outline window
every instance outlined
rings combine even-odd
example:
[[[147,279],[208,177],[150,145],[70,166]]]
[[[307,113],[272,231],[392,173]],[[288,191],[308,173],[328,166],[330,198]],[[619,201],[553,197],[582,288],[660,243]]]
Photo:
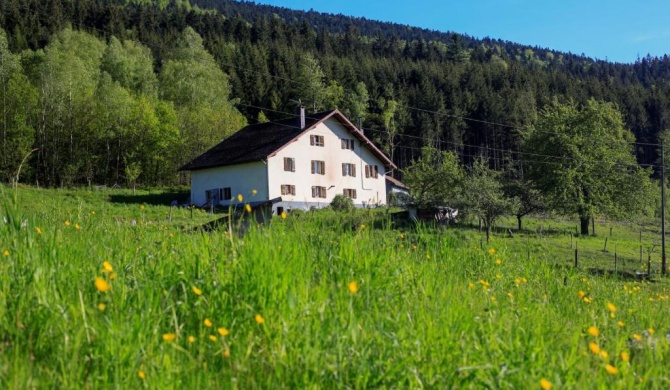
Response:
[[[367,178],[371,177],[374,178],[378,178],[379,171],[377,165],[366,165],[365,168],[365,177]]]
[[[354,139],[341,139],[341,148],[344,149],[354,150]]]
[[[343,163],[342,166],[342,175],[345,176],[350,176],[355,177],[356,175],[356,166],[353,164],[347,163]]]
[[[212,198],[212,190],[208,190],[204,191],[206,192],[206,202],[209,202]]]
[[[281,186],[281,195],[295,195],[295,185],[291,185],[286,184],[282,185]]]
[[[319,135],[310,135],[310,145],[314,146],[318,146],[323,147],[324,145],[324,137]]]
[[[295,172],[295,159],[293,158],[285,157],[284,160],[284,171],[293,172]]]
[[[231,188],[229,187],[225,187],[227,188],[220,188],[218,189],[219,195],[219,200],[230,200],[232,197]]]
[[[325,198],[327,197],[326,192],[326,187],[313,186],[312,189],[312,197],[315,198]]]
[[[343,191],[343,195],[348,198],[355,199],[356,199],[356,189],[344,189]]]
[[[325,163],[324,161],[312,160],[311,163],[311,172],[312,174],[316,174],[325,175]]]

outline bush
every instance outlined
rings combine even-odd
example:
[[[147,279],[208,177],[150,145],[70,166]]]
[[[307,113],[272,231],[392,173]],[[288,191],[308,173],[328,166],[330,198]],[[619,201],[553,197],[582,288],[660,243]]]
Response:
[[[336,211],[350,211],[354,209],[353,199],[343,196],[345,195],[337,194],[334,198],[330,205],[331,208]]]

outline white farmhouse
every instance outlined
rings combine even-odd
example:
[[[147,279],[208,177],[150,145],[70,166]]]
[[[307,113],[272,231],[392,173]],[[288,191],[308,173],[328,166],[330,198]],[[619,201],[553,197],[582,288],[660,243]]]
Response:
[[[322,208],[329,205],[338,193],[351,198],[357,207],[385,204],[387,199],[385,173],[396,167],[390,159],[382,152],[338,110],[306,115],[302,109],[300,117],[246,126],[180,169],[191,171],[191,203],[200,206],[213,203],[226,206],[238,204],[237,195],[242,194],[244,202],[259,203],[273,202],[273,213],[277,214],[294,209]]]

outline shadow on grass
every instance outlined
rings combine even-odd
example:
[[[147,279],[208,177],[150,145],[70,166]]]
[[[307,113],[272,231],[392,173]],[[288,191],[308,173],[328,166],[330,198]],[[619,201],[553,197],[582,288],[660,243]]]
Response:
[[[189,191],[165,191],[167,192],[162,192],[146,194],[139,194],[135,195],[129,194],[115,194],[109,196],[109,201],[113,203],[132,204],[161,205],[170,206],[172,202],[176,200],[180,205],[189,202]]]

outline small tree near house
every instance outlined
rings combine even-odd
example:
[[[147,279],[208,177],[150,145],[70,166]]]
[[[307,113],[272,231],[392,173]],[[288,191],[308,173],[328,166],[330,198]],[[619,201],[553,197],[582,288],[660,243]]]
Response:
[[[512,214],[516,207],[518,207],[518,200],[514,198],[510,198],[506,197],[500,179],[501,173],[490,168],[486,159],[478,158],[474,163],[467,171],[465,179],[463,181],[461,199],[461,205],[471,213],[480,217],[484,224],[486,233],[487,242],[490,241],[491,230],[496,220],[502,216]]]

